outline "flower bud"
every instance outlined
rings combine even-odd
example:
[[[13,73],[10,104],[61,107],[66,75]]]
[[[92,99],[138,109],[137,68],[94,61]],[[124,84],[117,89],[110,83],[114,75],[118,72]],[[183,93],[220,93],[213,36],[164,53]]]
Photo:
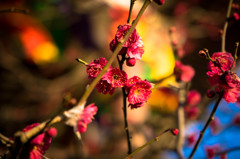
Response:
[[[215,91],[211,90],[207,90],[207,97],[209,98],[213,98],[215,95],[216,94]]]
[[[56,128],[52,127],[54,128],[50,128],[47,132],[48,135],[52,137],[55,137],[57,135],[57,131]]]
[[[177,128],[173,128],[172,130],[171,128],[171,132],[174,136],[178,135],[179,131]]]
[[[207,55],[205,51],[204,50],[200,50],[198,53],[199,56],[202,57],[206,57]]]
[[[240,17],[238,13],[233,13],[233,17],[235,21],[236,19],[236,21],[240,19]]]
[[[155,0],[153,1],[159,5],[164,5],[162,4],[166,1],[164,0]]]
[[[176,31],[176,29],[173,25],[171,28],[170,26],[169,33],[172,33]]]
[[[126,62],[127,66],[131,66],[130,67],[135,65],[136,63],[136,59],[134,58],[128,58]]]

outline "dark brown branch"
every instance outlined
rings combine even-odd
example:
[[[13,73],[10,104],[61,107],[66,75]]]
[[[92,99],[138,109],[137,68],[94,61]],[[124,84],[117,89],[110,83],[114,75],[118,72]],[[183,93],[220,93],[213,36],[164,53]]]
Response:
[[[200,135],[191,153],[189,157],[189,159],[193,159],[192,158],[198,147],[207,128],[211,122],[214,118],[214,115],[222,98],[223,97],[223,93],[225,92],[222,91],[219,96],[218,100],[216,102],[210,115],[204,127],[200,133]]]

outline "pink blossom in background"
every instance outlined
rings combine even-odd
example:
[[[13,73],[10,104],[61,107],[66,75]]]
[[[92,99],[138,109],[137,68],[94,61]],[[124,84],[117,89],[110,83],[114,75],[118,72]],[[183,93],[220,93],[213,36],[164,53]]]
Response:
[[[132,108],[136,108],[137,107],[142,106],[142,103],[147,101],[150,97],[151,91],[152,93],[151,88],[152,88],[151,84],[147,81],[142,81],[144,80],[140,81],[139,81],[132,85],[129,92],[128,97],[129,106]]]
[[[116,88],[117,87],[124,87],[127,81],[127,74],[123,71],[117,68],[113,68],[111,69],[107,72],[106,72],[102,78],[102,80],[104,80],[111,84],[112,86],[112,87]]]
[[[195,72],[193,68],[191,66],[187,65],[183,65],[180,61],[176,61],[175,64],[174,73],[176,77],[177,81],[182,81],[187,82],[191,81],[195,74]]]
[[[89,104],[91,105],[86,106],[83,111],[81,115],[80,113],[80,117],[78,121],[78,131],[81,133],[85,132],[87,129],[87,125],[92,122],[93,117],[97,112],[98,108],[93,104]]]
[[[97,77],[97,76],[101,71],[105,65],[106,65],[107,61],[106,59],[101,57],[102,58],[96,59],[92,62],[87,65],[86,71],[88,75],[89,80],[90,79],[93,79]]]
[[[192,90],[188,92],[187,95],[187,104],[190,105],[195,105],[199,104],[201,100],[201,96],[199,92],[195,90]]]
[[[219,118],[215,117],[214,120],[211,121],[210,125],[210,129],[212,134],[217,134],[220,128],[221,124]]]
[[[205,149],[208,159],[214,159],[216,153],[220,152],[222,149],[220,145],[218,144],[217,144],[210,146],[206,146]],[[222,153],[219,157],[222,159],[226,159],[227,158],[225,152],[223,155]]]
[[[191,146],[195,144],[197,138],[197,134],[196,133],[192,133],[186,136],[187,144],[189,146]]]
[[[228,71],[235,67],[235,62],[233,57],[231,53],[230,53],[217,52],[212,55],[213,62],[214,61],[216,62],[214,63],[210,61],[209,60],[208,66],[209,72],[208,70],[207,75],[211,77],[215,75],[215,74],[220,75],[222,75],[224,72],[221,71]]]
[[[144,54],[142,38],[139,36],[135,28],[134,30],[127,41],[123,44],[123,48],[122,49],[119,53],[120,54],[126,54],[128,58],[132,58],[140,60],[142,56],[143,52]],[[119,25],[118,29],[115,35],[115,38],[111,41],[110,46],[111,51],[114,51],[117,45],[123,38],[123,37],[127,32],[131,26],[132,25],[126,24],[124,25]]]
[[[199,108],[196,106],[192,106],[188,105],[184,107],[184,109],[187,119],[194,120],[197,118],[200,112]]]
[[[240,126],[240,113],[236,114],[233,118],[233,124]]]

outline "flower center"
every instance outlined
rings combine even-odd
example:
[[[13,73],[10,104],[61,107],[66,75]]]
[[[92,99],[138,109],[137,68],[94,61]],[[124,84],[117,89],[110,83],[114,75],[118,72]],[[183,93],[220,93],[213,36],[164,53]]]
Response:
[[[116,80],[120,79],[119,78],[119,76],[117,75],[113,75],[113,79]]]

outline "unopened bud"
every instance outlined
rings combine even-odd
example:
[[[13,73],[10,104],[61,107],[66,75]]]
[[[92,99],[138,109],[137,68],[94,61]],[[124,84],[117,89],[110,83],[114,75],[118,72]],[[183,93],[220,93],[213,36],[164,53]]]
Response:
[[[52,137],[55,137],[57,135],[57,131],[56,128],[52,127],[53,128],[50,128],[47,132],[48,135]]]
[[[170,26],[169,32],[172,33],[176,31],[176,29],[173,25],[171,28]]]
[[[136,59],[134,58],[128,58],[126,62],[127,66],[131,66],[130,67],[135,65],[136,63]]]
[[[174,136],[178,135],[179,131],[177,128],[173,128],[172,130],[171,128],[171,132]]]
[[[215,95],[216,94],[215,91],[211,90],[207,90],[207,97],[209,98],[213,98]]]
[[[200,50],[198,53],[199,56],[202,57],[206,57],[207,55],[205,51],[204,50]]]
[[[165,1],[166,0],[155,0],[153,1],[159,5],[163,5]]]
[[[176,41],[172,41],[172,45],[175,46],[179,43]]]
[[[235,21],[236,19],[236,21],[240,19],[240,17],[238,13],[233,13],[233,17]]]

